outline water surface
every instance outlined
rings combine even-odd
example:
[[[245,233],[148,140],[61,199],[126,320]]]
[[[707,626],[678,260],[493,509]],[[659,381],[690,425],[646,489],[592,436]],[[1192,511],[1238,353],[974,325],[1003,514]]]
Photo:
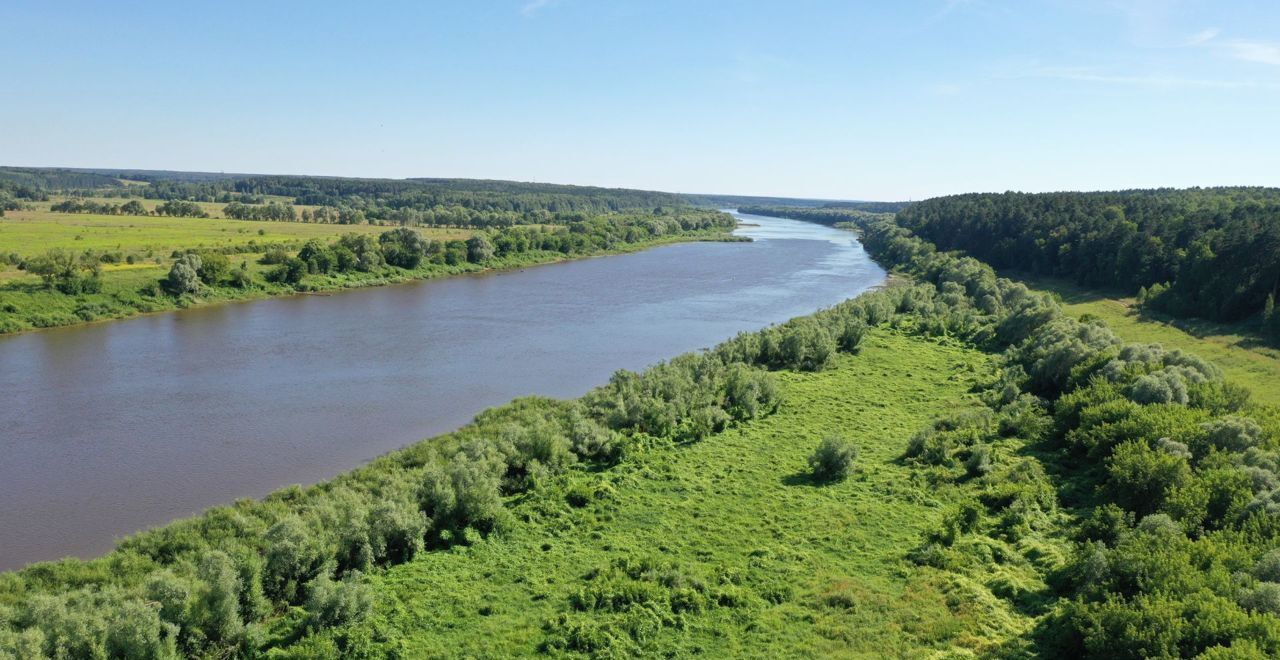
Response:
[[[321,481],[385,452],[465,424],[479,411],[529,393],[573,398],[604,382],[619,368],[635,369],[839,302],[882,282],[884,275],[848,232],[791,220],[741,215],[738,233],[757,239],[751,243],[694,243],[665,246],[637,253],[409,284],[216,306],[0,338],[0,570],[69,555],[88,557],[108,551],[118,537],[242,497],[258,497],[287,484]]]

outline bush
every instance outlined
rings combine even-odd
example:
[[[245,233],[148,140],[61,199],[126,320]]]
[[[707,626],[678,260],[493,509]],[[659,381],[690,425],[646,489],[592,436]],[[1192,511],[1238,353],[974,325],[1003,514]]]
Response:
[[[860,317],[851,317],[845,323],[838,338],[838,343],[840,350],[852,353],[858,350],[868,330],[867,324]]]
[[[1154,512],[1161,504],[1169,490],[1183,484],[1191,474],[1185,458],[1150,448],[1145,441],[1130,441],[1118,445],[1107,463],[1108,487],[1115,502],[1126,509],[1142,515]]]
[[[253,284],[252,275],[246,270],[242,268],[238,268],[230,272],[229,284],[235,288],[244,289],[250,288]]]
[[[804,371],[819,371],[826,366],[831,356],[836,350],[836,341],[824,327],[812,319],[808,318],[792,322],[781,328],[776,350],[775,366]]]
[[[848,476],[858,455],[857,448],[845,439],[837,435],[828,435],[820,442],[815,451],[810,457],[808,462],[813,474],[814,478],[820,481],[835,481],[842,480]]]
[[[994,468],[992,463],[993,457],[993,453],[990,447],[985,445],[974,447],[965,463],[966,473],[972,477],[980,477],[989,474]]]
[[[308,616],[308,624],[312,629],[316,629],[350,625],[364,620],[373,610],[373,598],[372,589],[359,581],[361,575],[355,570],[340,582],[333,581],[325,570],[308,585],[309,596],[305,605]]]
[[[230,269],[230,261],[227,256],[219,253],[204,253],[200,255],[201,264],[196,270],[201,281],[209,285],[217,285],[220,281],[226,277]]]
[[[239,596],[242,587],[239,575],[234,564],[228,555],[219,551],[209,551],[202,556],[198,568],[198,576],[203,586],[195,607],[194,618],[207,639],[216,642],[233,642],[243,633],[243,623],[240,617]]]
[[[290,258],[289,254],[282,249],[276,248],[267,251],[259,261],[260,264],[267,265],[277,265],[286,263]]]
[[[267,273],[266,279],[271,282],[293,285],[299,284],[308,271],[308,266],[306,262],[297,258],[289,258],[283,263]]]

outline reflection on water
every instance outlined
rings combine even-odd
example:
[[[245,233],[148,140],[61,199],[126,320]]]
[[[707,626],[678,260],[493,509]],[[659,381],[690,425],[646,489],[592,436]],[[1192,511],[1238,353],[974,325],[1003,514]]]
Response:
[[[0,569],[67,555],[87,556],[103,552],[120,536],[244,496],[261,496],[282,485],[322,480],[391,449],[461,426],[485,408],[531,393],[570,398],[606,381],[617,368],[637,369],[686,351],[709,347],[735,334],[826,307],[882,282],[884,275],[849,233],[809,223],[742,215],[753,243],[697,243],[666,246],[639,253],[530,268],[519,271],[189,310],[0,339]]]

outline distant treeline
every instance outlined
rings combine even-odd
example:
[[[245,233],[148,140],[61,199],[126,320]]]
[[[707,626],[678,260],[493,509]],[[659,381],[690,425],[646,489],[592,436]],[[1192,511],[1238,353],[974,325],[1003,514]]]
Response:
[[[501,181],[458,179],[369,179],[268,175],[189,180],[175,174],[138,172],[129,175],[150,184],[114,190],[104,190],[103,194],[138,195],[153,199],[172,199],[224,203],[243,200],[243,196],[260,198],[267,195],[290,197],[298,205],[351,206],[371,215],[402,209],[428,210],[438,207],[456,206],[475,211],[499,211],[520,213],[531,211],[602,213],[617,211],[690,206],[688,199],[676,194],[637,190]],[[45,186],[50,189],[66,189],[80,186]]]
[[[124,185],[115,177],[98,173],[51,168],[34,168],[0,167],[0,188],[6,184],[17,185],[45,191],[90,188],[119,188]]]
[[[1195,316],[1222,321],[1235,321],[1258,314],[1280,287],[1280,188],[1198,188],[1182,190],[1165,189],[1091,193],[1006,194],[972,194],[932,199],[914,204],[898,214],[898,223],[945,250],[963,250],[996,266],[1071,279],[1086,285],[1115,287],[1131,293],[1155,287],[1155,295],[1144,295],[1145,302],[1152,307],[1178,316]]]
[[[5,211],[21,210],[27,202],[48,201],[48,194],[41,188],[24,183],[17,182],[0,177],[0,217],[4,216]]]
[[[680,195],[649,191],[502,181],[455,179],[366,179],[322,177],[220,175],[162,172],[116,172],[147,185],[122,186],[119,180],[101,173],[30,169],[6,171],[11,179],[48,199],[48,192],[75,197],[112,197],[226,204],[226,215],[238,219],[294,221],[332,223],[485,228],[529,224],[567,224],[591,216],[620,212],[656,212],[693,208],[688,198]],[[277,201],[263,205],[271,197],[287,197],[298,206],[318,206],[322,209],[300,213]],[[81,208],[94,209],[86,202]]]
[[[894,212],[873,209],[886,209],[898,207],[897,203],[884,203],[870,202],[854,206],[799,207],[789,206],[742,206],[738,208],[739,212],[748,214],[795,219],[828,225],[834,225],[844,223],[854,223],[875,215]]]
[[[138,200],[132,200],[119,204],[72,198],[51,205],[50,210],[54,212],[69,213],[82,213],[108,215],[134,215],[139,216],[152,214]],[[176,200],[169,200],[157,206],[154,211],[155,215],[182,217],[205,218],[209,215],[198,203]]]

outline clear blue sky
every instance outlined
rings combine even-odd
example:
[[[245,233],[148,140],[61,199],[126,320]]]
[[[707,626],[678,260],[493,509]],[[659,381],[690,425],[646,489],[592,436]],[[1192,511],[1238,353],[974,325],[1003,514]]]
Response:
[[[990,0],[712,2],[708,0],[501,0],[340,3],[312,2],[60,2],[9,0],[0,4],[0,56],[6,75],[0,91],[0,164],[376,176],[455,176],[605,185],[680,191],[876,199],[918,198],[954,192],[1280,183],[1280,3],[1274,1]]]

